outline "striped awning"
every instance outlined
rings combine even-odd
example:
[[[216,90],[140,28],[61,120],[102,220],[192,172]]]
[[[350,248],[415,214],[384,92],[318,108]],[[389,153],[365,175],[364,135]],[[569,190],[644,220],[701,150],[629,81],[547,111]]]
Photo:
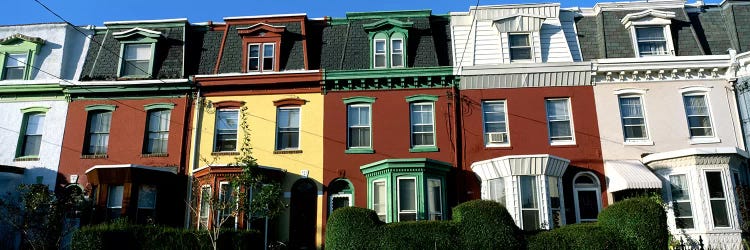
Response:
[[[655,174],[638,160],[611,160],[609,161],[605,161],[605,175],[607,182],[607,186],[608,192],[615,192],[630,189],[658,189],[662,188],[662,182]]]

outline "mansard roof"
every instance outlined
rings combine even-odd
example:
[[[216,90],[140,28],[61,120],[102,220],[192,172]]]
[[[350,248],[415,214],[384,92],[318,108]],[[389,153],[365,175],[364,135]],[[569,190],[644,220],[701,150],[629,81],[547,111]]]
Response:
[[[417,11],[364,12],[348,13],[346,17],[329,19],[322,29],[322,44],[320,60],[321,68],[328,70],[347,70],[370,69],[370,50],[369,31],[387,26],[394,26],[408,30],[406,68],[446,66],[452,66],[451,52],[450,19],[446,16],[432,15],[431,10],[419,10]]]
[[[158,38],[154,51],[152,79],[182,79],[194,73],[186,70],[185,60],[190,56],[186,54],[186,45],[191,38],[189,34],[192,26],[184,19],[170,19],[168,20],[147,20],[112,22],[105,22],[105,27],[96,27],[90,47],[87,52],[80,79],[84,81],[110,81],[117,80],[121,57],[121,45],[127,40],[141,37]]]
[[[658,18],[671,20],[671,32],[676,56],[717,55],[723,55],[728,54],[727,50],[732,48],[740,52],[750,51],[750,26],[737,24],[737,20],[750,20],[750,2],[742,1],[725,1],[719,5],[710,5],[686,4],[682,1],[667,1],[652,2],[612,3],[600,3],[590,9],[583,9],[576,19],[576,26],[584,60],[611,58],[630,58],[635,57],[633,42],[628,28],[630,21],[642,18]]]

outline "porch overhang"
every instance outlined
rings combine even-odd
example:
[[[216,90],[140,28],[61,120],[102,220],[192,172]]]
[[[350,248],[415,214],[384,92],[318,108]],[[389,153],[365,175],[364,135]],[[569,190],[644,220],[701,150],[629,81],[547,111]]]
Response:
[[[611,160],[604,163],[605,174],[608,192],[614,192],[632,189],[659,189],[663,186],[661,180],[642,163],[638,160]]]
[[[134,164],[117,164],[115,165],[96,165],[87,170],[85,173],[90,183],[95,184],[124,183],[129,183],[135,181],[145,183],[157,183],[162,182],[167,179],[174,178],[177,173],[177,167],[160,167],[146,166]]]
[[[535,155],[517,155],[505,156],[482,161],[476,162],[471,165],[472,171],[480,177],[482,181],[504,177],[518,175],[543,175],[561,177],[567,168],[570,161],[566,159],[552,155],[546,154],[539,154]]]

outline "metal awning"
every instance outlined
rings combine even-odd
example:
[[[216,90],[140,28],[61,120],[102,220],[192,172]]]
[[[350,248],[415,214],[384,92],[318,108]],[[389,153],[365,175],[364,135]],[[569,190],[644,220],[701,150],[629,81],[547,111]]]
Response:
[[[615,192],[630,189],[662,189],[662,182],[655,174],[638,160],[611,160],[605,162],[604,166],[608,192]]]

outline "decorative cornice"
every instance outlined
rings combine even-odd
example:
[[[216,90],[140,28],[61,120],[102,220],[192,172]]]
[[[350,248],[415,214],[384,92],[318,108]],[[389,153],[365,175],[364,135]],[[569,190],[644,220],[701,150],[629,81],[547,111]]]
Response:
[[[120,40],[127,39],[131,37],[136,35],[140,35],[146,37],[157,39],[161,37],[162,37],[162,33],[158,31],[151,30],[138,27],[134,28],[132,28],[128,30],[117,32],[112,33],[113,37],[116,39]]]
[[[376,22],[362,25],[365,30],[369,32],[372,31],[384,29],[390,26],[406,29],[413,27],[414,23],[406,21],[406,22],[393,19],[385,19]]]
[[[393,11],[371,12],[350,12],[346,13],[346,18],[350,20],[365,19],[390,18],[406,18],[423,17],[427,17],[431,16],[431,10],[413,10],[409,11]]]
[[[340,71],[324,71],[324,90],[330,91],[349,90],[382,89],[434,88],[442,88],[455,86],[458,82],[458,77],[452,74],[452,67],[427,67],[423,68],[380,69],[338,70]]]
[[[286,28],[285,26],[276,26],[265,23],[258,23],[247,27],[239,27],[238,26],[237,31],[239,35],[248,35],[253,34],[257,32],[262,31],[270,32],[276,34],[280,34],[284,32],[285,32]]]
[[[352,96],[354,97],[343,98],[343,102],[344,104],[361,103],[374,103],[376,99],[375,97],[359,96]]]
[[[98,110],[113,111],[118,107],[115,105],[101,104],[98,104],[94,105],[89,105],[85,107],[86,112],[96,110]]]
[[[45,43],[45,41],[41,38],[28,36],[21,34],[17,33],[12,35],[5,38],[0,39],[0,45],[5,45],[10,44],[18,40],[21,40],[41,45]]]
[[[279,107],[280,106],[290,106],[288,105],[297,106],[301,106],[306,104],[307,102],[308,101],[300,98],[284,98],[286,99],[277,100],[273,101],[274,105],[275,106]]]
[[[212,102],[213,107],[217,109],[226,108],[239,108],[243,106],[244,106],[245,102],[243,101],[225,100],[227,101]]]
[[[673,12],[656,10],[652,9],[648,9],[643,11],[634,13],[627,14],[621,19],[621,23],[627,28],[631,26],[633,21],[644,18],[648,16],[661,19],[672,19],[676,17],[676,14]]]
[[[452,164],[427,158],[408,158],[406,159],[387,159],[364,165],[360,167],[361,172],[367,177],[370,177],[386,173],[419,172],[425,173],[428,172],[445,174],[452,168]]]
[[[730,58],[726,55],[721,55],[717,56],[659,56],[640,58],[601,59],[594,61],[594,71],[592,76],[594,83],[623,82],[664,81],[682,80],[680,81],[694,80],[717,79],[726,78],[730,64]]]

